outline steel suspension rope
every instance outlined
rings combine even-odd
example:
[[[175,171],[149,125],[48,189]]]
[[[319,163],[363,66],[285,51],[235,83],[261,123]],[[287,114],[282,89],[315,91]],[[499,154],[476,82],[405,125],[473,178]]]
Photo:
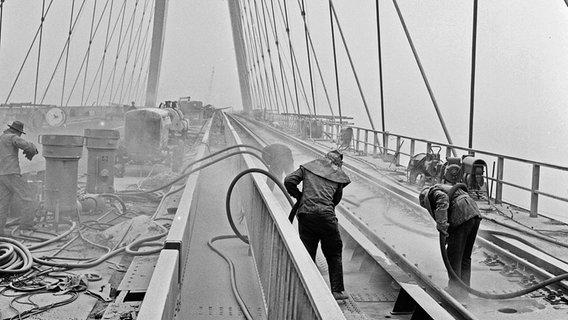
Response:
[[[40,26],[39,37],[38,52],[36,68],[36,72],[34,90],[34,100],[33,98],[34,104],[35,104],[37,100],[37,93],[39,76],[40,70],[41,48],[42,48],[43,28],[44,21],[45,7],[45,0],[42,0],[42,10]]]
[[[88,45],[86,52],[84,56],[80,67],[77,73],[77,75],[70,91],[65,105],[68,105],[80,76],[84,66],[85,66],[85,70],[83,88],[81,98],[81,105],[83,105],[85,84],[87,77],[88,65],[92,43],[95,36],[97,32],[108,4],[108,0],[107,0],[98,20],[97,25],[94,31],[93,30],[94,21],[96,10],[96,0],[93,10],[93,15],[91,23],[91,27]]]
[[[96,9],[96,1],[94,1],[93,6],[93,15],[92,17],[90,30],[89,37],[89,42],[87,50],[87,54],[85,70],[83,83],[81,95],[81,100],[80,105],[83,106],[84,104],[84,96],[88,71],[89,62],[90,58],[90,53],[91,47],[93,40],[94,35],[93,33],[93,29],[95,17]],[[102,19],[103,13],[105,12],[108,5],[108,0],[105,3],[105,5],[98,21],[96,29],[98,30],[98,28]],[[95,29],[95,33],[96,35],[96,31]]]
[[[79,20],[80,19],[83,8],[84,8],[85,0],[83,0],[83,1],[75,19],[73,23],[64,46],[52,73],[49,81],[46,87],[41,100],[40,103],[43,103],[48,92],[50,88],[55,75],[58,69],[64,54],[65,54],[66,50],[70,44],[70,40],[76,27]],[[64,91],[64,88],[61,90]]]
[[[251,98],[251,110],[257,105],[259,100],[256,88],[256,80],[253,75],[254,61],[253,61],[251,45],[248,30],[248,23],[246,19],[246,15],[245,11],[246,7],[244,3],[238,2],[237,4],[239,9],[240,17],[239,16],[244,46],[243,44],[244,55],[246,63],[247,75],[248,81],[250,85],[249,89]]]
[[[304,83],[301,74],[297,57],[296,57],[294,48],[291,45],[291,59],[296,63],[292,64],[291,68],[294,68],[293,71],[297,71],[298,76],[297,79],[299,80],[300,84],[300,89],[307,107],[307,114],[311,116],[312,112],[310,106],[309,99],[307,95]],[[280,10],[283,17],[283,20],[285,20],[284,13],[281,6],[280,6]],[[298,114],[300,114],[299,105],[298,107]],[[296,79],[296,77],[293,78]]]
[[[288,12],[287,7],[286,0],[284,0],[284,6],[285,24],[285,28],[288,39],[289,48],[293,79],[295,96],[296,104],[298,108],[298,115],[301,113],[300,110],[299,100],[298,96],[296,78],[294,65],[294,61],[292,53],[292,44],[290,31],[289,24]],[[278,2],[281,9],[280,3],[280,0],[278,0]]]
[[[381,117],[382,131],[386,133],[385,122],[384,97],[383,80],[382,55],[381,31],[380,20],[380,4],[379,6],[380,1],[376,0],[376,6],[375,4],[376,12],[377,39],[378,47],[378,62],[379,84],[379,93],[381,113]],[[384,138],[383,145],[386,145],[387,136],[385,134]]]
[[[251,61],[251,77],[254,78],[254,82],[257,99],[257,107],[263,103],[263,99],[262,92],[259,80],[259,71],[255,71],[259,68],[258,61],[258,57],[256,48],[256,44],[254,40],[254,34],[251,27],[252,21],[247,15],[250,10],[250,3],[251,2],[247,1],[248,6],[243,3],[244,13],[244,20],[247,27],[246,33],[248,41],[249,47],[249,54]],[[246,9],[249,8],[249,10]]]
[[[95,75],[93,83],[89,91],[87,98],[87,101],[100,70],[100,74],[98,86],[97,91],[96,105],[99,105],[101,92],[102,80],[104,73],[104,67],[108,48],[111,42],[115,32],[121,12],[118,13],[117,18],[115,22],[109,40],[109,34],[110,26],[112,18],[112,13],[114,5],[114,0],[111,0],[111,7],[109,11],[109,18],[107,23],[107,27],[105,37],[105,44],[104,49],[99,66],[97,69],[97,74]],[[126,2],[124,1],[120,11],[125,10]]]
[[[264,51],[263,40],[262,28],[260,26],[261,22],[258,10],[257,0],[253,0],[256,19],[259,47],[260,45],[261,56],[263,67],[266,84],[265,85],[267,90],[268,100],[271,110],[274,110],[272,103],[272,91],[270,86],[268,82],[269,82],[267,69]]]
[[[473,148],[473,141],[474,109],[475,87],[476,59],[477,37],[477,31],[478,9],[478,0],[474,0],[473,7],[472,45],[471,75],[470,88],[470,106],[469,127],[469,131],[468,148]]]
[[[136,101],[140,100],[141,102],[144,98],[144,91],[139,93],[140,89],[140,82],[143,70],[146,70],[145,75],[146,77],[148,73],[147,71],[149,67],[149,52],[151,48],[147,46],[148,44],[148,39],[150,27],[152,25],[154,9],[155,9],[154,1],[152,1],[151,8],[149,15],[147,28],[145,33],[144,42],[142,48],[142,53],[140,65],[136,82],[135,86],[133,88],[133,92],[130,96]],[[140,96],[140,99],[137,98]]]
[[[361,85],[358,75],[355,69],[354,63],[350,53],[350,51],[347,45],[345,37],[334,6],[332,0],[329,0],[330,6],[338,28],[348,59],[360,93],[362,101],[364,105],[372,130],[375,130],[375,126],[368,107]]]
[[[331,2],[329,2],[329,12],[331,31],[331,38],[333,53],[334,66],[335,76],[336,90],[337,100],[338,106],[339,120],[340,125],[342,125],[343,119],[342,114],[340,90],[337,62],[336,42],[335,39],[335,29]]]
[[[5,0],[0,0],[0,49],[1,47],[2,30],[3,14],[3,8]]]
[[[276,103],[276,107],[277,113],[280,113],[280,109],[278,99],[278,92],[275,74],[272,58],[271,50],[268,31],[267,21],[265,7],[265,2],[261,0],[262,7],[262,11],[264,31],[266,38],[267,53],[268,53],[271,71],[273,87],[274,89],[274,98]]]
[[[411,37],[408,29],[405,22],[401,11],[398,5],[397,0],[392,0],[398,16],[412,51],[414,57],[419,69],[434,107],[437,114],[443,130],[448,141],[448,144],[453,145],[453,143],[448,130],[445,124],[443,117],[439,108],[433,92],[430,85],[423,67],[420,61],[418,54]],[[451,148],[452,152],[455,158],[457,155],[455,149]]]
[[[120,91],[118,103],[121,104],[121,99],[123,91],[124,83],[124,79],[129,60],[130,60],[130,55],[133,47],[132,40],[133,35],[134,31],[134,27],[138,6],[139,1],[135,1],[134,8],[132,18],[132,22],[130,26],[128,45],[126,46],[126,50],[125,61],[123,71],[120,77],[119,83]],[[118,87],[115,93],[115,97],[118,93]],[[137,31],[137,35],[140,30],[140,25]],[[148,0],[145,0],[146,5]],[[147,8],[145,6],[144,10]],[[113,96],[113,100],[115,100],[114,98]]]
[[[276,22],[274,10],[274,0],[271,0],[271,4],[272,20],[274,22],[273,31],[275,42],[275,44],[278,56],[279,62],[279,68],[281,77],[282,85],[282,94],[284,101],[284,106],[287,114],[289,112],[287,103],[286,94],[284,80],[283,68],[281,54],[280,55],[279,41],[278,34],[277,30],[275,26]],[[272,27],[272,22],[271,25]]]
[[[132,67],[132,71],[130,75],[130,80],[128,84],[126,96],[130,98],[126,100],[133,100],[131,93],[134,86],[135,73],[139,60],[143,54],[142,53],[146,46],[147,40],[149,33],[149,29],[150,25],[149,23],[146,27],[142,41],[140,41],[142,31],[141,31],[137,42],[135,56],[134,61]],[[139,28],[143,28],[142,27],[146,13],[146,3],[141,18],[141,23]],[[153,13],[153,5],[151,11]],[[121,99],[122,101],[122,94]]]
[[[123,9],[121,13],[119,13],[120,19],[120,27],[118,32],[118,36],[115,55],[114,60],[112,71],[110,73],[109,78],[106,82],[106,84],[102,94],[102,99],[104,99],[107,90],[110,84],[110,91],[108,99],[108,103],[110,103],[112,98],[112,91],[114,87],[114,83],[117,63],[118,62],[120,50],[123,42],[122,39],[123,34],[124,22],[126,11],[126,0],[123,4]]]
[[[306,16],[307,15],[304,0],[301,0],[301,6],[299,0],[298,1],[298,5],[300,9],[304,25],[304,31],[306,47],[307,60],[310,80],[310,84],[312,101],[313,112],[315,117],[317,116],[315,96],[314,86],[313,79],[311,61],[310,49],[309,47],[307,19]],[[310,132],[311,134],[311,129]]]
[[[315,63],[318,71],[319,76],[325,95],[331,115],[333,120],[335,119],[335,114],[333,110],[331,102],[329,96],[326,84],[323,77],[323,73],[322,73],[317,54],[315,50],[310,32],[308,27],[307,31],[307,35],[309,42],[310,48],[313,54],[314,60]]]
[[[15,79],[7,96],[5,100],[6,105],[7,104],[14,89],[20,76],[23,69],[31,51],[39,34],[41,29],[41,24],[38,28],[30,45],[23,61],[20,67]],[[51,0],[45,12],[42,16],[41,23],[42,25],[47,16],[52,5],[54,0]]]
[[[262,97],[263,103],[263,110],[265,110],[269,104],[269,99],[268,101],[267,94],[266,85],[262,76],[262,71],[261,60],[263,56],[262,50],[260,48],[260,42],[258,34],[255,30],[255,20],[253,17],[253,9],[251,5],[249,0],[247,0],[249,10],[248,11],[249,15],[250,29],[251,29],[250,33],[255,52],[256,63],[257,69],[257,77],[259,84],[258,89]],[[251,1],[257,1],[253,0]]]
[[[65,90],[66,79],[68,63],[69,53],[71,44],[71,40],[73,25],[73,16],[74,12],[75,0],[72,0],[70,18],[69,27],[69,31],[66,44],[66,55],[64,67],[64,70],[61,94],[60,106],[63,106],[63,102],[64,98]],[[84,5],[85,1],[83,1]]]

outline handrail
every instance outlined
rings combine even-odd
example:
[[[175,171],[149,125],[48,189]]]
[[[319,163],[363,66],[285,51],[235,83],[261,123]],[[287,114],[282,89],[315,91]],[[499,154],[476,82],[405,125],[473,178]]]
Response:
[[[468,154],[484,158],[490,158],[496,168],[495,176],[487,176],[488,183],[495,184],[495,192],[492,187],[487,195],[494,200],[496,204],[504,203],[514,205],[530,211],[530,217],[537,217],[539,212],[539,201],[540,195],[550,200],[557,200],[568,206],[568,197],[543,191],[541,187],[541,167],[568,173],[568,167],[544,162],[531,160],[483,150],[453,145],[446,143],[378,130],[374,130],[348,124],[341,124],[337,122],[318,120],[322,127],[324,136],[338,142],[341,130],[350,127],[354,132],[351,145],[353,150],[362,154],[371,154],[375,156],[392,157],[395,165],[400,166],[402,157],[409,159],[416,154],[417,144],[424,144],[428,154],[431,146],[435,145],[444,148],[446,157],[450,157],[454,151],[462,151],[464,156]],[[524,170],[524,174],[530,174],[531,178],[530,185],[521,185],[504,179],[505,162],[509,163],[526,164],[531,166],[530,172]],[[530,200],[529,209],[516,203],[512,203],[511,196],[505,202],[503,196],[507,188],[530,193]],[[271,115],[273,119],[283,126],[294,129],[299,125],[293,117],[287,116]],[[389,141],[391,137],[396,138],[396,148],[389,147]],[[404,140],[410,142],[403,145]],[[524,200],[513,199],[519,202]],[[372,152],[368,152],[371,146]],[[379,140],[383,143],[381,147]]]

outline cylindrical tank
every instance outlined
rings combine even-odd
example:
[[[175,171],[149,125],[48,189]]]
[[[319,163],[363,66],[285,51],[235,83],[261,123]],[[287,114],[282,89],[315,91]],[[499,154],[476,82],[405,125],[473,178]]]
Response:
[[[169,129],[171,125],[170,117],[168,112],[164,110],[156,108],[145,108],[129,111],[125,115],[125,146],[127,155],[129,160],[140,162],[143,161],[154,161],[162,158],[162,152],[167,146],[169,135]]]
[[[44,193],[45,197],[45,207],[47,211],[69,216],[74,215],[77,210],[77,191],[78,169],[78,162],[82,154],[84,136],[64,135],[41,135],[40,142],[43,146],[42,154],[46,160],[45,181]]]
[[[84,129],[85,143],[88,152],[87,165],[87,193],[110,193],[114,192],[114,169],[116,152],[120,135],[119,131],[107,129]]]

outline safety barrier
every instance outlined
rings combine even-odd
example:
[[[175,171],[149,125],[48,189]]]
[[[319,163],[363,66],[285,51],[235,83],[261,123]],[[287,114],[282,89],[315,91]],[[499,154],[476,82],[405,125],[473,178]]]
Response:
[[[234,198],[245,199],[238,204],[232,203],[232,210],[245,212],[251,250],[254,257],[267,308],[267,319],[345,319],[344,315],[333,298],[325,281],[311,259],[300,240],[297,231],[287,218],[289,208],[284,209],[266,183],[266,176],[254,175],[243,176],[233,194]],[[244,154],[234,160],[235,174],[249,168],[258,167],[250,155]],[[225,137],[228,144],[242,144],[234,129],[225,118],[226,124]]]
[[[137,318],[139,320],[173,319],[180,296],[182,277],[187,259],[191,234],[194,218],[190,213],[194,211],[199,195],[197,184],[200,172],[196,172],[188,178],[173,221],[163,249],[160,254]],[[204,137],[201,144],[197,146],[197,152],[196,159],[200,159],[208,154],[208,145],[212,121],[211,118],[204,127]]]
[[[358,153],[382,158],[396,165],[407,164],[411,157],[421,152],[428,153],[434,153],[432,148],[437,146],[446,150],[440,154],[441,159],[466,155],[473,155],[477,158],[483,159],[488,165],[492,163],[491,173],[487,177],[490,184],[488,195],[498,204],[504,203],[516,205],[529,211],[532,217],[536,217],[542,211],[542,204],[539,205],[540,196],[545,197],[548,202],[549,207],[555,207],[553,201],[557,201],[562,205],[562,209],[568,208],[568,198],[557,193],[543,191],[545,190],[544,182],[547,181],[568,179],[568,167],[542,162],[534,161],[476,149],[452,145],[446,143],[397,134],[354,126],[350,124],[340,124],[336,122],[324,121],[323,126],[324,136],[333,141],[340,141],[342,129],[349,128],[353,129],[353,137],[350,145],[350,149]],[[274,115],[272,120],[288,128],[297,126],[297,119],[289,115]],[[550,182],[546,187],[553,190],[565,190]],[[528,177],[531,183],[519,183],[520,177]],[[529,200],[521,194],[523,192],[528,192],[530,196]],[[511,174],[505,175],[506,166]],[[392,140],[396,141],[395,146],[391,146]]]

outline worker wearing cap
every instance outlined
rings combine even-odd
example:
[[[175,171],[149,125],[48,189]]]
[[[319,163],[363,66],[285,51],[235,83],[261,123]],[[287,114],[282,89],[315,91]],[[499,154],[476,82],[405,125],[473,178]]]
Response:
[[[31,160],[39,152],[34,144],[23,139],[20,135],[25,134],[24,130],[24,124],[19,121],[14,121],[0,136],[0,235],[3,235],[4,229],[12,202],[15,197],[21,202],[20,224],[20,228],[27,229],[34,227],[33,201],[28,183],[22,178],[18,155],[21,148],[27,159]]]
[[[298,169],[285,177],[284,184],[288,193],[297,200],[297,213],[300,238],[311,257],[315,261],[318,245],[321,240],[321,248],[328,265],[331,290],[335,298],[339,300],[347,298],[344,290],[342,259],[342,241],[339,231],[337,218],[335,212],[335,207],[341,200],[344,187],[350,183],[350,178],[342,171],[343,155],[335,150],[330,152],[322,159],[317,159],[304,164]],[[303,186],[301,192],[297,187],[301,181]]]
[[[443,183],[424,188],[420,193],[419,198],[420,205],[428,210],[431,216],[435,219],[438,231],[447,237],[447,246],[446,250],[450,265],[455,273],[466,285],[470,286],[471,270],[471,257],[474,245],[481,219],[481,215],[478,207],[476,203],[469,195],[464,184],[460,184],[456,187],[451,200],[448,195],[453,186],[458,182],[461,174],[461,169],[459,165],[448,165],[444,172]],[[458,297],[464,297],[468,293],[462,289],[457,282],[448,271],[449,276],[448,291]]]

